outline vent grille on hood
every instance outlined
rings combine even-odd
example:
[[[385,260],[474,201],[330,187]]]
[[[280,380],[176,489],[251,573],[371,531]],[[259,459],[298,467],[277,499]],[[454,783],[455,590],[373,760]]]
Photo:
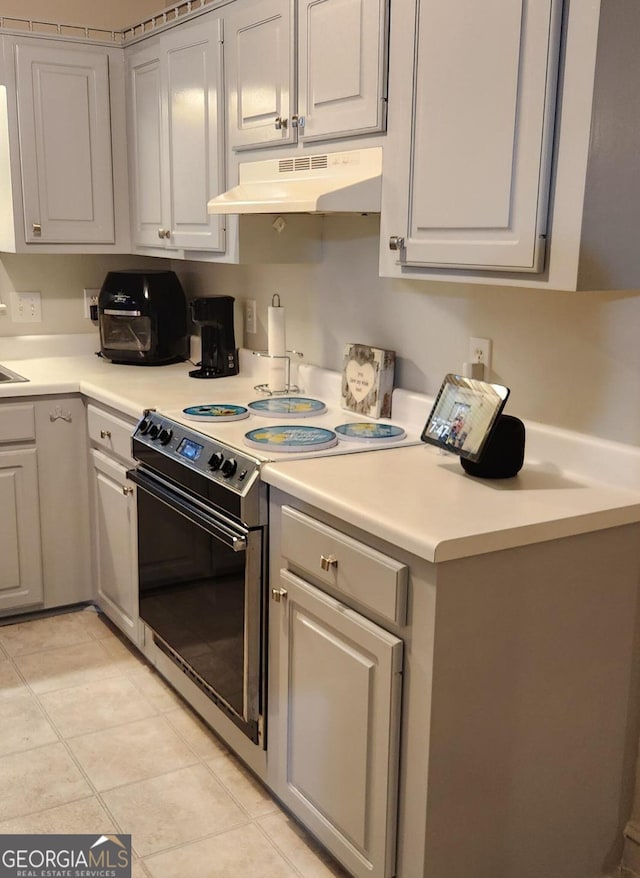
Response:
[[[239,185],[209,201],[207,210],[212,214],[289,213],[368,213],[380,211],[381,185],[382,147],[375,147],[359,150],[313,155],[306,155],[254,162],[242,162],[239,166]]]
[[[283,159],[279,161],[279,173],[287,173],[297,171],[312,171],[310,170],[329,168],[328,154],[323,155],[305,156],[304,157]]]

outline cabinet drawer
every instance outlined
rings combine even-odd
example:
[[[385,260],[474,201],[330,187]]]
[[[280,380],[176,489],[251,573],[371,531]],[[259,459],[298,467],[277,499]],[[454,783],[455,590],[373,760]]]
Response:
[[[131,461],[131,436],[134,428],[133,424],[100,409],[91,404],[87,406],[88,429],[89,437],[93,445],[128,462]]]
[[[408,567],[356,540],[292,508],[284,506],[282,510],[282,555],[296,567],[309,572],[316,580],[333,587],[363,606],[399,625],[405,625],[408,576]]]
[[[0,408],[0,442],[4,443],[9,442],[35,440],[35,427],[34,408],[33,404],[2,404]]]

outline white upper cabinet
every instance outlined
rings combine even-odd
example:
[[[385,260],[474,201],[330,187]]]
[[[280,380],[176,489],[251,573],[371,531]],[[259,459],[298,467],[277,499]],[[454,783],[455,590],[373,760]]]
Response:
[[[414,105],[414,139],[411,154],[411,198],[406,249],[407,263],[496,267],[523,270],[539,270],[543,261],[549,164],[546,160],[552,139],[548,108],[553,108],[558,53],[560,4],[547,0],[487,0],[480,4],[472,0],[444,3],[423,0],[420,11]]]
[[[113,191],[112,184],[108,59],[105,55],[94,51],[70,52],[63,48],[16,44],[18,106],[26,240],[59,243],[66,241],[112,243],[114,239]]]
[[[122,208],[122,192],[126,193],[126,167],[124,163],[122,103],[122,50],[33,38],[13,38],[5,36],[3,40],[4,65],[2,77],[7,89],[0,103],[0,159],[4,180],[0,187],[1,200],[7,207],[0,222],[0,248],[14,252],[40,249],[46,252],[103,252],[116,249],[128,250],[128,224],[116,215]],[[112,148],[112,113],[122,140]],[[114,182],[119,189],[121,202],[117,205]]]
[[[560,0],[453,0],[394,0],[390,55],[389,130],[384,154],[380,269],[387,276],[561,289],[637,288],[640,284],[640,258],[631,233],[640,218],[640,152],[637,147],[640,130],[640,54],[630,35],[640,30],[639,4],[565,3]]]
[[[226,80],[229,114],[229,135],[231,144],[236,150],[296,142],[296,130],[290,120],[295,101],[294,32],[294,5],[292,0],[253,0],[253,2],[239,2],[231,8],[227,22],[226,59]]]
[[[386,89],[387,5],[385,0],[303,0],[299,3],[298,38],[298,104],[300,140],[309,141],[383,131],[386,124]]]
[[[230,145],[237,150],[354,136],[384,130],[386,119],[387,0],[303,0],[296,4],[289,0],[254,0],[235,4],[229,10],[227,29],[227,79]]]
[[[133,185],[133,237],[137,246],[182,250],[225,251],[224,219],[207,215],[207,201],[223,189],[222,40],[222,20],[216,16],[206,15],[196,21],[170,30],[161,36],[127,51],[131,174]]]
[[[161,148],[162,136],[160,52],[158,40],[145,43],[142,48],[137,48],[128,55],[128,89],[130,120],[130,169],[132,188],[132,234],[134,245],[164,247],[163,206],[165,200],[164,189],[168,182],[162,172]]]
[[[480,4],[471,0],[443,3],[438,0],[420,0],[416,35],[411,138],[409,152],[386,163],[385,172],[395,178],[391,165],[408,167],[408,196],[396,235],[405,239],[398,252],[402,265],[479,267],[499,270],[540,271],[544,262],[549,174],[559,46],[561,3],[554,0],[489,0]],[[411,97],[407,92],[402,105],[408,110]]]

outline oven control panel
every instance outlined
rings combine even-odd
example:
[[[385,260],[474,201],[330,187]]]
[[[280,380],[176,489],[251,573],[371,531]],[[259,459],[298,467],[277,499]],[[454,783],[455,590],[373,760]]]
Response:
[[[214,481],[238,492],[244,494],[259,475],[260,463],[247,455],[155,412],[150,412],[141,419],[134,432],[133,438],[162,454]]]

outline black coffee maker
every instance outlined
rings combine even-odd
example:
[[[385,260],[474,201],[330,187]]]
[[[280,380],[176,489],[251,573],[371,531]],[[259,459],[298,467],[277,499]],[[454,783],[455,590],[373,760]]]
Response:
[[[235,342],[234,325],[234,298],[230,296],[213,296],[215,297],[199,298],[192,301],[191,310],[193,322],[200,325],[201,345],[201,359],[200,368],[188,374],[195,378],[215,378],[229,376],[238,374],[238,355]]]

